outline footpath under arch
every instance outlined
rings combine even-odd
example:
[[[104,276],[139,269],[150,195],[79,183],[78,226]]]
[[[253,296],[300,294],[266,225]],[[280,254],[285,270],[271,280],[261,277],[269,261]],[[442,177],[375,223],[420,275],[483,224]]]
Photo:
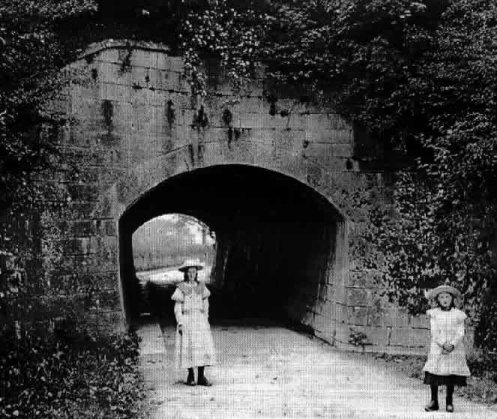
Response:
[[[344,217],[326,198],[304,183],[277,172],[252,166],[235,165],[220,165],[197,169],[170,177],[145,193],[124,211],[119,221],[120,273],[127,321],[132,324],[139,318],[140,292],[134,271],[131,238],[134,231],[143,223],[157,216],[168,213],[181,213],[190,215],[204,222],[215,231],[217,239],[217,252],[213,278],[212,316],[217,317],[267,317],[292,320],[300,323],[331,301],[338,288],[343,291],[343,272],[336,254],[342,254],[345,241]]]

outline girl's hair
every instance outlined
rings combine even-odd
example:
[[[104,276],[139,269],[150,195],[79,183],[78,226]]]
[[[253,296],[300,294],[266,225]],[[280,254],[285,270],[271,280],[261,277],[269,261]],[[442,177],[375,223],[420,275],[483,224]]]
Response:
[[[184,276],[183,279],[185,281],[187,280],[188,270],[184,270],[183,275]],[[198,281],[198,269],[196,269],[194,281]]]
[[[455,302],[456,297],[454,295],[450,294],[449,294],[451,297],[451,303],[449,307],[449,309],[455,308],[456,307]],[[435,299],[435,302],[439,308],[442,308],[441,303],[440,305],[439,297],[441,293],[437,295]]]

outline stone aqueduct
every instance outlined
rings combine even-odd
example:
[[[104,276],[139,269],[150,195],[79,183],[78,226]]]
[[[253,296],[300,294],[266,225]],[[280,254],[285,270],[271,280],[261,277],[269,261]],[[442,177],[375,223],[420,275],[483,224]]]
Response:
[[[194,99],[183,75],[183,61],[158,45],[108,41],[90,47],[72,67],[78,73],[78,82],[71,82],[58,104],[73,117],[62,134],[61,145],[67,164],[77,164],[79,171],[77,179],[66,171],[63,181],[71,193],[73,213],[69,221],[67,259],[72,267],[71,281],[94,284],[96,289],[89,312],[98,324],[116,327],[132,324],[137,319],[140,294],[133,266],[131,237],[136,228],[153,217],[168,213],[185,213],[202,220],[215,231],[218,242],[213,298],[217,294],[221,305],[224,288],[231,287],[241,302],[255,314],[285,316],[312,329],[317,336],[339,347],[358,349],[349,343],[353,333],[363,333],[366,350],[397,352],[419,352],[428,338],[426,319],[409,317],[406,313],[385,304],[377,293],[377,272],[368,265],[368,242],[365,236],[372,207],[388,204],[390,195],[382,150],[331,110],[317,107],[288,90],[267,86],[262,75],[239,95],[233,92],[215,68],[209,68],[209,93],[204,99]]]

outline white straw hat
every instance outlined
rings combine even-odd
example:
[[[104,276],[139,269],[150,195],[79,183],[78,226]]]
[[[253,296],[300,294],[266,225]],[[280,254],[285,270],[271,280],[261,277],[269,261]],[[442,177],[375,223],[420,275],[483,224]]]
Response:
[[[198,259],[186,259],[183,263],[178,269],[178,270],[183,272],[192,267],[196,268],[198,270],[202,270],[204,267],[203,263]]]
[[[451,294],[453,297],[458,299],[462,298],[462,295],[460,291],[453,287],[449,285],[442,285],[435,288],[428,293],[428,298],[436,299],[436,298],[439,294],[444,292],[447,293]]]

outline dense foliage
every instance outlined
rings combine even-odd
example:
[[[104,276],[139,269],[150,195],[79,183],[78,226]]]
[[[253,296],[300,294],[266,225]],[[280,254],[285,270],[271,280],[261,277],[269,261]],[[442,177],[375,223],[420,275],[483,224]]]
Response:
[[[106,336],[82,333],[75,325],[65,324],[63,329],[53,336],[41,335],[31,333],[20,340],[5,335],[0,350],[0,414],[2,418],[123,418],[140,417],[140,413],[143,390],[141,378],[137,370],[138,340],[136,334]]]
[[[15,317],[27,315],[32,307],[23,297],[42,292],[46,275],[60,259],[61,252],[57,226],[54,222],[66,209],[69,196],[62,185],[46,181],[46,171],[60,164],[57,146],[59,128],[66,123],[68,116],[64,110],[45,106],[50,101],[56,101],[58,92],[67,81],[61,68],[73,59],[76,52],[65,48],[59,29],[61,23],[92,12],[96,6],[91,0],[43,1],[25,0],[21,1],[5,0],[0,5],[0,250],[0,319],[10,321]],[[57,179],[57,172],[52,170],[52,178]]]
[[[193,15],[185,21],[182,40],[194,88],[205,89],[205,77],[199,64],[203,56],[216,54],[237,87],[259,60],[267,63],[269,72],[279,81],[303,84],[312,88],[314,95],[330,102],[345,117],[366,125],[372,137],[407,157],[403,170],[395,179],[394,219],[384,208],[377,208],[373,215],[374,225],[369,235],[379,251],[387,255],[386,264],[380,266],[389,295],[416,314],[426,308],[425,289],[448,281],[464,291],[466,307],[479,323],[478,336],[480,344],[497,351],[496,259],[497,151],[496,129],[497,59],[497,5],[491,0],[412,1],[408,0],[345,0],[277,1],[252,7],[225,0],[213,1],[203,15]]]
[[[137,370],[138,340],[135,334],[106,336],[84,331],[81,324],[67,320],[78,307],[72,299],[56,299],[61,291],[49,287],[50,273],[62,262],[61,233],[57,220],[68,212],[68,193],[54,182],[40,182],[47,173],[57,180],[57,172],[52,169],[60,163],[57,151],[58,128],[68,120],[64,110],[45,106],[48,101],[56,101],[56,94],[67,81],[60,68],[74,59],[76,51],[68,49],[60,30],[63,25],[95,10],[95,3],[90,0],[3,0],[0,4],[0,339],[0,417],[5,418],[75,418],[79,417],[112,418],[137,417],[141,394],[141,379]],[[54,330],[53,318],[48,320],[57,307],[58,323]],[[59,313],[65,309],[66,320],[62,321]]]
[[[64,1],[46,0],[41,1],[25,0],[21,1],[5,0],[0,6],[0,151],[0,209],[22,200],[24,205],[34,201],[39,193],[39,185],[33,185],[33,172],[45,167],[54,151],[50,145],[54,135],[54,131],[64,120],[65,115],[54,110],[50,112],[43,106],[54,94],[63,82],[60,69],[74,57],[74,52],[66,50],[63,46],[57,29],[62,21],[72,19],[79,15],[92,11],[95,6],[91,0],[68,0]]]

